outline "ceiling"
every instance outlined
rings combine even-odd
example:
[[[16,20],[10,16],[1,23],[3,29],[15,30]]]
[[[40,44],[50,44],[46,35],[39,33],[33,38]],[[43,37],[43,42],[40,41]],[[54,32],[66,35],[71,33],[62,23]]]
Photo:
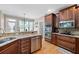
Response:
[[[25,13],[27,18],[38,18],[42,16],[43,16],[48,13],[48,10],[50,10],[55,13],[58,12],[59,9],[62,9],[71,5],[73,4],[0,4],[0,9],[3,13],[11,15],[16,16],[24,17],[24,13]]]

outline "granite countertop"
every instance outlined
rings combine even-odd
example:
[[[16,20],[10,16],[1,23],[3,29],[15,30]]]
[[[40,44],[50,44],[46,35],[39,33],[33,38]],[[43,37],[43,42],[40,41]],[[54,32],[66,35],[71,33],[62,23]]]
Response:
[[[54,34],[60,35],[64,36],[76,38],[79,38],[79,36],[77,35],[70,35],[58,33],[51,33]]]
[[[27,38],[37,36],[42,34],[33,34],[35,35],[31,34],[33,35],[29,34],[31,35],[23,35],[13,36],[9,36],[0,38],[0,40],[11,37],[16,37],[16,38],[5,42],[0,44],[0,48],[1,47],[12,42],[23,38]]]

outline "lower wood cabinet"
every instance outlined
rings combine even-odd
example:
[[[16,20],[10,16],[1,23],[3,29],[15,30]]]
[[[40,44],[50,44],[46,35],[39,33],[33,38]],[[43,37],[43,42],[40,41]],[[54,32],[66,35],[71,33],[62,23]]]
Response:
[[[18,51],[18,47],[19,41],[17,41],[19,40],[15,41],[6,45],[2,47],[0,47],[0,54],[16,54],[20,51]]]
[[[58,35],[57,38],[57,45],[66,49],[74,53],[76,52],[76,48],[75,50],[76,46],[76,39],[72,37],[70,37]]]
[[[72,43],[65,42],[61,40],[57,40],[57,42],[58,46],[62,47],[72,52],[75,52],[75,44],[70,44]]]
[[[57,35],[56,34],[52,34],[52,38],[51,43],[52,43],[56,45],[57,43]]]
[[[24,38],[20,40],[20,53],[25,54],[31,53],[31,39],[29,38]]]
[[[41,49],[42,45],[42,36],[40,35],[38,36],[30,37],[22,38],[8,44],[1,47],[0,48],[0,54],[29,54],[40,49]],[[34,47],[34,51],[31,52],[31,51]],[[34,41],[33,39],[34,37]],[[34,44],[36,45],[33,45]],[[36,49],[35,50],[35,48],[36,48]]]
[[[57,35],[57,46],[64,48],[74,53],[79,54],[79,38],[66,36],[62,35]]]
[[[23,54],[29,54],[34,52],[40,49],[41,49],[42,45],[42,37],[40,36],[33,36],[35,37],[31,37],[20,39],[20,53]]]
[[[79,38],[76,38],[76,53],[79,54]]]

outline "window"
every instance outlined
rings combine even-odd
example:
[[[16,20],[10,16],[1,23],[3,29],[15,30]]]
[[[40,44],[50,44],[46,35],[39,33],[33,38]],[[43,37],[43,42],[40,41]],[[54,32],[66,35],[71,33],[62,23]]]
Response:
[[[27,20],[25,22],[25,31],[29,31],[29,27],[28,24],[29,24]]]
[[[22,19],[17,21],[17,18],[14,18],[6,17],[5,30],[7,32],[14,32],[21,31],[19,32],[30,31],[34,31],[34,20],[26,19],[27,20]]]
[[[16,21],[17,20],[8,18],[8,21],[6,25],[7,25],[7,32],[15,32],[16,30]]]
[[[23,20],[19,20],[19,26],[20,32],[24,32],[24,25],[25,27],[24,22]]]
[[[19,23],[20,32],[29,31],[33,31],[34,29],[34,21],[24,20],[20,20]]]
[[[29,26],[29,31],[34,31],[34,21],[29,21],[28,28]]]

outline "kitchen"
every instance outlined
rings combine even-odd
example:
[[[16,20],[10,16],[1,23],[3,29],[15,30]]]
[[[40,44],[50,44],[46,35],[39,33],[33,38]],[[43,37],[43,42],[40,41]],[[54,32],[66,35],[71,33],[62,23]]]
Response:
[[[4,5],[0,5],[0,11],[1,9],[0,14],[0,54],[62,54],[67,53],[63,51],[67,51],[69,53],[74,54],[78,54],[79,52],[79,25],[78,21],[79,17],[78,18],[79,14],[79,6],[76,4],[58,4],[59,5],[56,10],[56,6],[57,4],[53,5],[55,4],[48,5],[44,5],[40,4],[36,6],[35,4],[32,9],[31,4],[27,5],[28,4],[22,5],[11,5],[7,4],[9,5],[2,4]],[[52,10],[51,9],[55,9],[55,10],[52,11]],[[40,8],[40,6],[43,7],[43,8]],[[16,8],[12,8],[14,7],[16,6]],[[45,10],[49,10],[46,12]],[[31,10],[33,11],[28,11]],[[51,8],[50,10],[49,8],[50,8]],[[44,9],[45,9],[44,11],[43,9]],[[25,8],[27,9],[24,9]],[[35,10],[32,10],[33,9]],[[17,15],[19,16],[16,16]]]

